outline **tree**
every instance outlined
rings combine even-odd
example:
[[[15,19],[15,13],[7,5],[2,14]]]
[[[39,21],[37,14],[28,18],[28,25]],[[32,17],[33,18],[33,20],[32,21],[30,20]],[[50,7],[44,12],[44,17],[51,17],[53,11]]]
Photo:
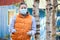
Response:
[[[36,26],[37,30],[36,31],[35,40],[40,40],[40,24],[39,13],[39,0],[34,0],[33,9],[33,15],[36,19]]]
[[[56,22],[56,10],[57,4],[57,0],[46,0],[47,5],[46,6],[46,39],[49,40],[47,39],[52,40],[56,40],[56,24],[55,26]]]

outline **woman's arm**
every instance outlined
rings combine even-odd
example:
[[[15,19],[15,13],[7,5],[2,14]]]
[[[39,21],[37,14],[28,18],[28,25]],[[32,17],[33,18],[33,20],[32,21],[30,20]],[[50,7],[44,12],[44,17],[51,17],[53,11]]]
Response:
[[[10,27],[9,25],[10,29],[9,27],[10,33],[13,33],[17,31],[14,29],[14,25],[16,18],[16,16],[13,16],[10,20]]]
[[[27,33],[27,34],[31,35],[35,35],[36,31],[36,21],[34,17],[32,17],[32,30]]]

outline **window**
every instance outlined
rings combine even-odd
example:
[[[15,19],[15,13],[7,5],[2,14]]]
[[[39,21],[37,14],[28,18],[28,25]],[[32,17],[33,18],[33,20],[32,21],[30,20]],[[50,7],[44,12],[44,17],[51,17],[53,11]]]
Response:
[[[10,23],[10,19],[14,16],[16,11],[14,10],[8,10],[8,26]]]

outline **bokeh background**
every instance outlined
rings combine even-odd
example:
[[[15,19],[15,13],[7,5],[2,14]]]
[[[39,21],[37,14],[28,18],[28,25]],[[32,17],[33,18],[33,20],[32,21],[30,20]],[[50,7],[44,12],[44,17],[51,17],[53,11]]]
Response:
[[[13,18],[11,17],[17,14],[18,14],[19,2],[17,3],[6,5],[1,5],[0,8],[0,39],[6,39],[10,40],[10,35],[9,28],[10,18]],[[46,40],[46,14],[45,16],[46,12],[45,9],[46,11],[46,1],[44,0],[40,0],[39,6],[39,10],[40,20],[40,39],[42,40]],[[56,32],[60,32],[60,6],[58,6],[57,15],[56,13],[57,18],[56,23],[57,24],[56,27]],[[32,16],[32,11],[34,0],[24,0],[25,2],[25,4],[26,2],[28,6],[28,10]],[[60,36],[58,34],[56,37],[56,40],[60,40]],[[58,0],[58,3],[60,3],[60,0]],[[34,38],[31,39],[34,40]]]

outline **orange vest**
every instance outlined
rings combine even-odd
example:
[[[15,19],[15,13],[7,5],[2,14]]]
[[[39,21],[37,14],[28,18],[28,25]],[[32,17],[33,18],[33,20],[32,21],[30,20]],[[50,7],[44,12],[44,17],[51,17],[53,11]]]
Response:
[[[26,32],[29,32],[31,30],[32,26],[32,16],[28,14],[26,17],[23,17],[23,16],[19,14],[19,15],[16,16],[16,20],[14,26],[16,30],[17,31],[13,34],[12,35],[12,40],[30,40],[30,38],[31,36],[26,34],[28,33]]]

